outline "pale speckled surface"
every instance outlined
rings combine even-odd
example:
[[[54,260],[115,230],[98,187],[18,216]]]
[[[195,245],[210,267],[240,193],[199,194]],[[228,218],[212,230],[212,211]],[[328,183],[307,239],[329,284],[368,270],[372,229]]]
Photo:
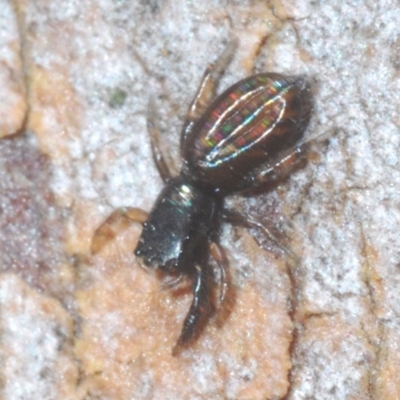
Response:
[[[2,103],[0,115],[13,115],[11,124],[0,118],[0,137],[18,131],[25,120],[25,99],[29,103],[25,134],[0,147],[3,160],[0,245],[3,252],[0,281],[1,318],[0,351],[8,365],[27,365],[31,368],[3,372],[3,395],[8,399],[45,398],[104,399],[353,399],[396,399],[400,397],[399,372],[399,231],[400,221],[399,127],[400,9],[395,1],[287,2],[248,1],[244,2],[130,1],[5,1],[0,14],[0,60],[9,60],[19,85],[2,84],[0,98],[21,100],[18,106]],[[228,252],[236,298],[228,318],[221,327],[213,320],[194,347],[174,358],[170,354],[191,298],[188,293],[177,297],[161,289],[155,278],[141,270],[131,252],[141,228],[130,228],[100,254],[91,258],[88,251],[94,228],[117,206],[130,205],[149,209],[162,184],[151,159],[145,123],[148,98],[153,95],[160,110],[160,124],[176,157],[180,123],[205,66],[222,50],[233,29],[241,44],[221,84],[222,88],[251,73],[253,68],[310,76],[315,94],[315,113],[307,134],[310,138],[333,128],[338,132],[316,162],[309,164],[273,191],[254,198],[231,200],[261,220],[270,220],[284,231],[301,263],[292,267],[292,283],[283,257],[266,242],[269,252],[259,249],[252,237],[241,229],[225,228],[221,240]],[[27,342],[25,331],[32,331],[32,352],[6,352]],[[53,345],[54,320],[63,329],[62,346]],[[70,367],[68,379],[60,379],[59,363]],[[17,307],[3,293],[15,292],[22,305]],[[35,375],[40,383],[40,395],[29,386]],[[24,88],[20,60],[21,42],[26,79]],[[44,163],[38,149],[49,158]],[[295,311],[290,313],[290,297]]]
[[[71,317],[56,299],[41,295],[27,285],[14,274],[2,273],[0,281],[0,307],[1,311],[0,320],[1,339],[0,356],[2,360],[1,379],[3,383],[2,388],[1,398],[6,399],[71,399],[75,398],[76,383],[79,373],[79,367],[74,358],[70,344],[73,333],[73,322]]]
[[[0,54],[0,85],[3,89],[0,92],[0,138],[6,137],[15,133],[21,130],[27,110],[27,106],[24,83],[24,76],[22,68],[21,51],[22,44],[20,38],[16,15],[14,12],[12,3],[8,1],[2,1],[0,9],[0,42],[2,47]]]

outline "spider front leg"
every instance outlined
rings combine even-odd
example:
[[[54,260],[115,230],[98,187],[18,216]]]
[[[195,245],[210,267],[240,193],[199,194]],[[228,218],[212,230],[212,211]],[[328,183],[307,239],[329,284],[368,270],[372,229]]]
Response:
[[[205,71],[195,96],[187,111],[185,122],[182,130],[180,142],[181,153],[184,148],[186,139],[191,132],[196,120],[197,122],[215,97],[217,85],[221,76],[230,62],[237,46],[237,40],[233,39],[228,44],[217,60],[209,65]]]
[[[211,298],[210,271],[208,266],[203,266],[199,264],[196,264],[191,278],[192,284],[193,299],[190,308],[184,321],[182,331],[178,340],[173,350],[173,355],[177,355],[182,347],[184,347],[192,342],[200,333],[212,311]]]
[[[138,208],[128,207],[124,207],[114,210],[107,219],[95,230],[91,246],[91,250],[92,254],[96,254],[102,250],[105,245],[126,229],[133,223],[139,223],[143,224],[148,218],[148,213]]]
[[[219,299],[221,304],[224,300],[228,287],[229,283],[228,274],[228,260],[225,252],[222,246],[215,242],[211,242],[209,247],[210,249],[210,253],[213,258],[217,264],[220,271],[220,280],[219,284],[220,288]]]
[[[209,265],[205,262],[195,265],[194,271],[190,277],[192,284],[193,300],[184,322],[181,334],[173,351],[173,355],[177,355],[181,348],[192,342],[200,333],[205,324],[210,317],[213,311],[213,304],[212,285],[211,281],[212,275]],[[209,242],[209,248],[210,254],[216,262],[220,270],[220,302],[223,303],[228,285],[227,278],[227,271],[228,261],[222,247],[215,242]]]
[[[226,292],[228,287],[228,262],[225,251],[222,246],[215,242],[211,242],[209,245],[209,249],[210,253],[217,265],[220,271],[220,278],[219,287],[220,291],[219,296],[220,303],[224,302]],[[184,279],[184,274],[180,274],[174,278],[163,283],[163,288],[168,289],[172,289],[177,288],[181,284]]]

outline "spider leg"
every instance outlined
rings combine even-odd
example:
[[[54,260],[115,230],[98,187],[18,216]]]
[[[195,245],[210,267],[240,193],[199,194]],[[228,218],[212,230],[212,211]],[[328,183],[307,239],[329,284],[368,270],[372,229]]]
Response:
[[[199,119],[215,97],[216,88],[220,78],[227,66],[230,62],[237,46],[237,40],[233,39],[228,44],[224,50],[215,62],[209,64],[204,73],[195,96],[187,111],[185,122],[181,133],[180,146],[181,151],[183,151],[186,139],[190,133],[195,123]]]
[[[277,181],[285,179],[292,170],[303,161],[308,160],[318,159],[318,155],[321,148],[337,131],[330,130],[308,141],[304,142],[293,148],[287,150],[287,151],[280,155],[276,162],[272,165],[262,170],[259,169],[253,178],[258,186],[263,183]]]
[[[184,275],[183,274],[180,274],[176,277],[162,282],[162,289],[163,289],[167,290],[176,288],[182,281],[184,277]]]
[[[148,107],[147,120],[147,127],[148,131],[151,141],[151,149],[154,162],[160,175],[164,183],[165,183],[173,177],[177,175],[177,170],[175,166],[172,161],[167,159],[162,153],[160,145],[160,131],[156,123],[157,119],[157,115],[155,103],[153,98],[151,97],[149,101]]]
[[[283,234],[272,227],[269,227],[262,223],[258,221],[235,210],[224,209],[222,217],[223,221],[227,222],[235,226],[241,226],[249,229],[253,229],[257,231],[263,235],[263,236],[271,241],[294,261],[298,261],[298,257],[290,248],[285,242],[287,242],[286,238]]]
[[[224,301],[228,286],[227,270],[228,266],[228,261],[224,250],[221,245],[215,242],[211,242],[209,248],[210,246],[210,253],[213,258],[216,262],[220,270],[220,293],[219,298],[221,304]]]
[[[188,313],[184,321],[182,331],[178,340],[173,350],[173,355],[177,355],[181,348],[192,342],[197,337],[207,318],[210,314],[212,309],[210,301],[210,293],[211,289],[209,281],[209,272],[207,267],[205,268],[197,264],[194,271],[194,275],[192,279],[192,283],[193,299]]]
[[[334,130],[330,130],[320,135],[315,138],[288,149],[288,150],[280,154],[275,158],[267,163],[263,164],[246,176],[244,183],[240,189],[241,193],[264,186],[266,184],[284,180],[294,169],[306,160],[318,161],[321,148],[326,145],[326,142],[337,132]]]
[[[92,254],[96,254],[102,250],[105,245],[133,223],[141,223],[141,224],[147,220],[148,214],[144,211],[138,208],[128,207],[124,207],[115,210],[111,214],[95,231],[92,239],[91,250]]]

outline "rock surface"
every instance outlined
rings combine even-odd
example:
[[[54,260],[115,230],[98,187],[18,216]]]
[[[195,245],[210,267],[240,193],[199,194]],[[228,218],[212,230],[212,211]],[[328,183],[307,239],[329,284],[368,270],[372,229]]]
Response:
[[[400,197],[399,125],[400,11],[396,1],[383,0],[375,2],[237,1],[96,1],[4,0],[0,14],[0,192],[0,352],[3,362],[1,399],[217,399],[248,400],[269,399],[400,399],[399,369],[400,307],[398,284],[400,280]],[[228,253],[233,290],[223,318],[214,318],[196,343],[174,358],[171,353],[192,297],[186,290],[178,295],[162,289],[158,280],[140,267],[132,252],[140,233],[140,226],[131,226],[94,257],[89,252],[94,230],[115,207],[134,206],[149,210],[162,185],[152,160],[146,125],[147,103],[154,96],[166,146],[178,161],[179,132],[186,110],[207,63],[216,58],[234,34],[241,44],[221,84],[221,89],[258,70],[310,76],[315,98],[314,116],[306,136],[310,138],[331,130],[336,132],[319,156],[273,189],[256,197],[230,199],[228,203],[280,228],[298,262],[293,264],[274,244],[248,232],[225,226],[220,240]]]

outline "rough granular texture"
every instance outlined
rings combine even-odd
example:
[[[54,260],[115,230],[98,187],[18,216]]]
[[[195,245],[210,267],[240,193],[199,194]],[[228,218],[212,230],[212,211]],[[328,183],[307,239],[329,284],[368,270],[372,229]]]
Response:
[[[22,51],[22,38],[18,29],[17,17],[12,2],[4,1],[0,8],[0,41],[1,45],[0,58],[0,95],[0,138],[6,137],[14,134],[22,130],[25,121],[27,110],[27,105],[25,81],[25,76],[23,68]]]
[[[0,141],[0,169],[1,173],[0,188],[0,270],[4,272],[12,272],[24,278],[26,282],[33,286],[61,296],[61,292],[72,291],[68,286],[69,282],[62,277],[63,269],[68,263],[63,247],[63,230],[64,222],[61,208],[56,205],[49,184],[51,173],[51,165],[47,157],[41,153],[34,138],[31,134],[22,134],[17,137]]]
[[[15,399],[221,399],[244,400],[273,399],[301,400],[400,399],[399,361],[400,325],[399,271],[400,255],[400,140],[399,123],[400,10],[395,0],[310,2],[296,1],[100,1],[3,0],[0,15],[0,137],[10,137],[0,142],[0,349],[2,362],[0,398]],[[282,232],[296,262],[263,237],[258,236],[262,249],[247,231],[223,226],[221,242],[228,254],[233,287],[222,315],[212,320],[194,346],[174,358],[171,353],[191,301],[190,290],[175,293],[162,289],[156,277],[143,271],[133,253],[141,226],[131,226],[93,258],[89,249],[94,230],[116,208],[127,205],[149,210],[162,185],[153,162],[146,127],[147,104],[152,96],[156,104],[163,145],[179,165],[178,142],[182,120],[206,65],[217,57],[233,34],[238,36],[240,45],[221,85],[222,90],[255,70],[308,76],[314,89],[315,107],[307,138],[335,130],[333,138],[316,158],[268,192],[243,199],[229,199],[230,205],[251,213],[256,220],[273,224]]]

